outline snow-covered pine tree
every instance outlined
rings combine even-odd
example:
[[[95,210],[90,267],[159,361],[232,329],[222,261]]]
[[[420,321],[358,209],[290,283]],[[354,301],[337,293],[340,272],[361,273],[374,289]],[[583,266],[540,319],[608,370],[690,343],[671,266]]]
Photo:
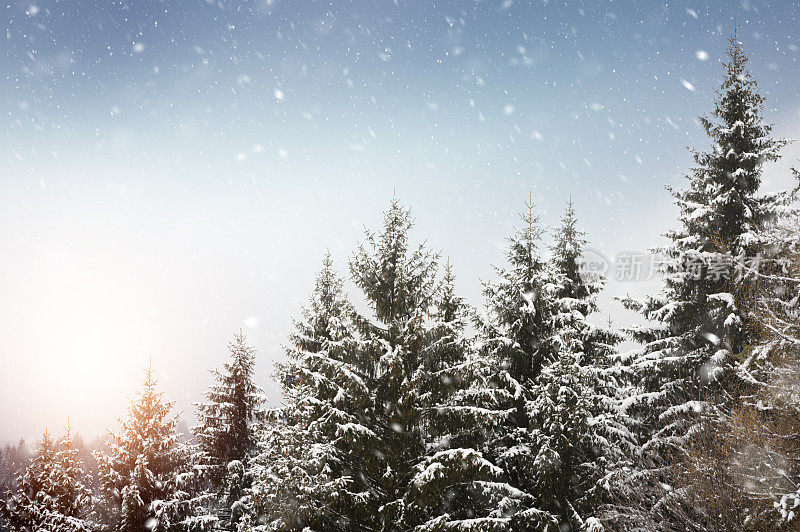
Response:
[[[597,392],[606,384],[598,379],[599,373],[583,364],[584,354],[564,347],[554,362],[544,367],[531,388],[531,399],[527,405],[530,425],[528,438],[530,442],[524,452],[530,452],[525,473],[530,479],[529,491],[536,497],[536,507],[556,517],[559,524],[557,530],[584,530],[598,524],[595,512],[603,495],[599,483],[621,456],[621,449],[617,444],[618,424],[609,423],[608,412],[600,412],[608,398]]]
[[[487,410],[480,407],[473,393],[487,383],[480,378],[480,361],[476,355],[474,339],[468,335],[469,322],[474,319],[474,312],[455,292],[455,277],[449,262],[436,295],[425,346],[421,353],[421,361],[412,380],[425,449],[425,454],[416,465],[404,499],[404,527],[418,531],[459,529],[502,530],[508,526],[507,514],[511,505],[518,505],[516,490],[500,480],[503,471],[484,458],[481,449],[486,438],[482,426]]]
[[[680,227],[665,234],[672,242],[658,251],[665,256],[665,286],[660,296],[641,301],[623,300],[627,307],[639,311],[656,325],[630,328],[631,336],[644,345],[634,356],[633,368],[640,388],[629,401],[629,412],[640,426],[645,460],[643,466],[656,489],[648,496],[636,493],[646,511],[660,520],[676,498],[681,497],[681,490],[668,487],[681,474],[674,469],[681,465],[691,439],[705,425],[723,422],[722,408],[736,403],[743,394],[751,393],[757,383],[748,360],[755,337],[751,312],[757,297],[756,275],[752,272],[766,248],[765,230],[790,200],[791,193],[759,194],[763,164],[777,159],[785,141],[771,138],[771,128],[762,119],[763,100],[747,67],[748,59],[735,31],[730,40],[724,78],[711,116],[699,119],[712,142],[711,150],[694,153],[695,166],[687,176],[688,186],[683,190],[670,190],[680,210]],[[674,470],[670,474],[665,468],[670,463]],[[683,511],[687,505],[676,504]]]
[[[590,322],[587,317],[598,309],[596,298],[604,284],[604,278],[581,268],[583,252],[587,243],[584,233],[577,229],[577,220],[571,200],[553,237],[552,262],[553,304],[550,344],[559,350],[554,361],[545,365],[531,387],[529,399],[526,406],[532,445],[530,450],[535,457],[525,474],[535,483],[530,493],[537,498],[537,507],[559,517],[561,529],[583,529],[600,524],[596,517],[598,506],[609,498],[602,485],[605,479],[635,447],[632,436],[619,409],[619,391],[625,373],[615,359],[615,346],[623,339],[618,333]]]
[[[472,316],[471,310],[455,292],[455,276],[449,261],[445,267],[442,282],[435,297],[433,309],[430,316],[429,337],[425,345],[414,383],[418,394],[418,405],[427,440],[447,439],[449,444],[459,445],[459,440],[468,441],[474,439],[473,435],[466,433],[453,434],[453,429],[459,424],[468,431],[473,425],[460,423],[458,417],[462,412],[459,395],[463,394],[465,386],[471,379],[470,365],[473,361],[474,340],[467,336],[467,327]]]
[[[469,417],[467,398],[459,391],[468,385],[468,343],[464,331],[468,314],[464,304],[454,293],[452,273],[447,273],[440,291],[436,285],[436,256],[422,247],[410,248],[407,234],[413,223],[409,212],[394,201],[385,215],[381,233],[367,233],[367,243],[359,247],[350,264],[354,281],[363,291],[373,315],[358,315],[343,294],[342,282],[335,274],[327,255],[311,298],[291,339],[288,363],[277,368],[287,400],[284,407],[274,412],[274,421],[267,425],[253,497],[266,511],[268,526],[287,530],[305,526],[315,530],[397,530],[427,523],[435,527],[477,516],[484,506],[487,513],[496,510],[501,500],[489,485],[497,470],[466,445],[476,425]],[[464,492],[481,496],[484,505],[465,504]],[[453,424],[458,416],[464,425],[447,427],[446,417]],[[465,406],[449,408],[460,400]],[[453,445],[463,446],[449,454]]]
[[[77,450],[73,444],[72,428],[68,425],[64,436],[57,446],[46,430],[33,459],[18,481],[19,491],[9,498],[2,512],[13,530],[24,530],[56,532],[82,532],[91,530],[91,524],[85,519],[91,496],[83,481],[83,472],[77,457]]]
[[[582,353],[582,365],[606,368],[611,364],[615,353],[615,346],[624,339],[620,334],[608,328],[591,323],[587,318],[598,310],[597,297],[604,288],[605,278],[582,267],[584,249],[588,243],[585,233],[577,228],[578,221],[572,200],[570,200],[561,219],[561,224],[554,234],[554,242],[551,248],[552,261],[556,272],[555,276],[556,288],[554,292],[556,307],[553,317],[555,347],[560,351],[566,349],[574,353]]]
[[[771,129],[761,118],[763,100],[746,66],[748,59],[735,33],[730,40],[724,80],[711,117],[702,117],[701,122],[713,143],[711,151],[694,153],[696,165],[687,177],[689,184],[686,190],[671,190],[680,211],[680,228],[666,233],[672,243],[660,251],[666,255],[664,291],[660,297],[652,297],[643,302],[624,300],[628,306],[641,311],[646,318],[657,322],[656,326],[632,328],[631,335],[644,344],[636,364],[641,374],[642,392],[635,400],[648,405],[643,410],[649,421],[645,425],[650,446],[679,449],[699,411],[713,411],[715,405],[734,400],[747,384],[735,370],[752,338],[748,313],[752,305],[751,284],[746,273],[763,250],[762,232],[780,207],[782,195],[759,196],[762,164],[777,159],[779,150],[786,142],[769,137]]]
[[[618,410],[617,387],[621,372],[615,362],[615,346],[621,339],[619,335],[587,320],[591,313],[597,310],[596,298],[605,280],[580,269],[586,238],[578,229],[574,210],[570,202],[555,235],[551,260],[543,260],[539,251],[542,232],[530,201],[522,215],[523,225],[510,239],[507,269],[497,269],[500,281],[486,284],[485,292],[489,314],[483,326],[484,338],[485,373],[490,376],[490,387],[484,391],[485,404],[495,410],[490,416],[495,422],[488,444],[490,458],[505,472],[504,477],[518,492],[516,499],[523,504],[510,505],[510,530],[592,529],[601,526],[595,512],[605,496],[601,481],[631,448],[631,437]]]
[[[526,203],[527,210],[520,215],[523,223],[510,238],[506,254],[508,268],[495,267],[499,281],[484,284],[488,316],[479,322],[483,344],[480,348],[483,363],[481,373],[488,383],[475,394],[479,405],[487,410],[483,421],[489,432],[486,445],[488,458],[503,471],[503,479],[517,490],[516,499],[523,502],[522,507],[509,504],[506,521],[509,530],[558,530],[558,515],[540,508],[536,495],[538,484],[529,474],[537,470],[535,445],[531,424],[534,420],[528,405],[535,399],[534,388],[543,368],[554,360],[558,352],[554,343],[555,292],[558,288],[557,273],[540,255],[542,231],[531,201]]]
[[[216,504],[231,512],[231,522],[237,522],[244,510],[240,506],[251,481],[248,472],[249,462],[256,449],[255,425],[263,402],[263,391],[254,383],[255,349],[248,345],[244,332],[239,331],[228,345],[231,360],[224,363],[221,370],[213,370],[212,374],[215,382],[205,394],[206,401],[195,405],[198,423],[192,430],[199,443],[211,491],[218,495]]]
[[[434,301],[436,285],[437,255],[421,245],[412,248],[408,239],[413,220],[409,211],[394,200],[385,213],[381,232],[366,232],[366,242],[360,245],[350,261],[351,278],[363,292],[370,310],[370,315],[359,315],[357,319],[361,341],[359,356],[368,387],[372,392],[373,418],[371,426],[366,427],[374,441],[371,446],[360,449],[361,459],[370,466],[362,481],[367,489],[376,495],[370,517],[376,521],[360,524],[377,529],[394,530],[404,519],[404,494],[415,472],[413,467],[425,452],[414,377],[420,365],[428,331],[426,321]]]
[[[215,516],[205,515],[201,507],[206,496],[197,493],[198,472],[195,461],[195,454],[189,446],[181,442],[176,427],[179,418],[171,413],[173,403],[164,400],[163,393],[157,390],[157,382],[153,370],[148,367],[141,392],[130,403],[128,417],[120,421],[120,431],[111,434],[108,443],[108,454],[97,453],[100,475],[100,495],[97,507],[101,530],[109,532],[139,532],[146,529],[155,532],[186,530],[199,530],[212,525],[216,520]]]
[[[4,515],[3,510],[9,498],[13,496],[18,490],[17,482],[21,477],[30,461],[31,455],[27,445],[22,438],[16,444],[6,443],[0,450],[0,531],[5,532],[9,530]]]
[[[213,465],[219,470],[216,475],[223,476],[228,463],[232,461],[246,462],[255,446],[253,430],[259,408],[263,400],[263,391],[254,383],[255,349],[248,345],[244,332],[239,331],[228,345],[231,361],[223,363],[222,370],[211,370],[215,382],[205,394],[206,402],[196,403],[196,413],[199,423],[193,430],[201,448]]]
[[[372,402],[357,344],[357,334],[353,321],[354,311],[343,292],[343,282],[334,270],[329,251],[324,257],[322,269],[316,276],[314,289],[291,336],[287,350],[288,362],[276,364],[276,378],[283,388],[284,400],[282,407],[267,412],[267,418],[260,435],[259,452],[254,460],[250,523],[262,522],[268,530],[293,530],[305,527],[311,530],[348,530],[372,517],[374,495],[363,482],[371,463],[362,458],[376,442],[370,438]]]
[[[30,463],[24,472],[17,480],[18,492],[10,496],[2,508],[4,517],[13,530],[38,529],[45,522],[50,509],[55,505],[52,491],[51,478],[56,469],[55,454],[55,445],[49,433],[45,431]]]
[[[55,461],[57,465],[57,470],[54,480],[55,497],[57,501],[57,515],[53,520],[51,532],[61,532],[87,530],[92,528],[91,523],[86,520],[91,501],[91,493],[85,482],[84,470],[79,457],[80,449],[76,446],[72,428],[68,422],[63,436],[56,451]]]
[[[335,457],[326,463],[325,479],[334,489],[325,510],[330,517],[323,527],[344,530],[390,530],[407,529],[437,514],[446,522],[450,515],[439,512],[444,506],[414,506],[419,501],[433,499],[409,494],[411,485],[427,490],[442,488],[442,500],[447,500],[446,489],[459,486],[450,482],[460,474],[464,483],[479,479],[478,473],[490,479],[497,471],[475,452],[427,456],[425,401],[419,397],[425,385],[435,379],[422,366],[426,357],[440,356],[443,361],[449,354],[434,355],[429,347],[441,338],[431,329],[437,312],[436,255],[423,246],[411,247],[408,238],[413,222],[410,213],[395,200],[384,214],[383,228],[377,233],[367,232],[367,241],[359,247],[349,263],[354,283],[364,292],[369,314],[357,314],[345,305],[347,321],[338,318],[332,323],[348,323],[347,342],[326,340],[327,348],[322,350],[307,341],[307,332],[295,338],[306,367],[316,367],[315,372],[301,371],[302,383],[315,391],[311,396],[324,398],[330,419],[317,418],[335,426],[334,453],[324,449],[324,454]]]
[[[554,242],[551,248],[552,261],[556,272],[555,278],[556,282],[555,297],[556,308],[553,316],[554,344],[559,351],[566,349],[581,356],[581,364],[598,372],[597,379],[605,389],[595,391],[607,397],[622,400],[628,397],[631,377],[629,364],[617,353],[616,346],[624,340],[624,336],[611,328],[591,322],[589,317],[599,310],[597,298],[604,288],[606,280],[603,276],[584,266],[584,252],[588,243],[585,233],[577,228],[577,218],[571,198],[561,219],[561,223],[554,235]],[[614,416],[620,422],[624,416],[611,403],[606,403],[606,409],[615,410]]]

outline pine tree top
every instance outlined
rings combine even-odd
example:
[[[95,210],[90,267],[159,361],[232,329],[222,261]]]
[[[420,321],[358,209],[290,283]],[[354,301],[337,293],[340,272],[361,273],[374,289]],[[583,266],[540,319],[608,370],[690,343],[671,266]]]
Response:
[[[694,153],[695,166],[687,176],[690,185],[687,190],[678,191],[669,188],[681,209],[682,229],[666,234],[672,240],[682,240],[687,247],[700,248],[704,251],[730,251],[735,254],[742,250],[775,214],[775,198],[758,196],[764,162],[776,161],[787,141],[770,137],[772,126],[765,123],[763,117],[763,98],[747,67],[748,57],[738,36],[738,29],[733,30],[726,53],[728,59],[723,63],[724,75],[710,115],[700,117],[701,124],[712,141],[711,150]]]
[[[382,229],[378,233],[365,230],[366,242],[359,245],[350,262],[351,275],[357,286],[362,289],[379,320],[387,324],[410,317],[416,310],[428,306],[434,293],[438,254],[426,249],[424,242],[415,248],[409,246],[408,235],[414,224],[410,209],[402,207],[397,199],[393,198],[389,209],[385,211]]]
[[[439,295],[437,305],[437,313],[440,320],[446,323],[454,321],[457,317],[459,312],[464,306],[463,300],[457,295],[455,287],[455,281],[456,277],[449,259],[448,259],[444,267],[442,280],[439,289]]]
[[[571,197],[561,218],[561,223],[554,236],[554,243],[551,248],[555,269],[564,277],[563,285],[558,296],[576,299],[583,299],[596,294],[601,287],[594,284],[590,286],[581,271],[581,259],[584,249],[587,244],[586,233],[577,228],[578,221]]]
[[[509,244],[506,254],[507,259],[514,270],[519,272],[524,277],[532,278],[541,261],[539,254],[539,246],[544,232],[540,224],[540,216],[534,213],[535,205],[530,198],[525,204],[525,210],[519,213],[522,224],[514,229],[514,233],[509,239]]]
[[[52,437],[47,429],[45,429],[38,443],[39,454],[46,454],[50,452],[54,447],[54,442]]]

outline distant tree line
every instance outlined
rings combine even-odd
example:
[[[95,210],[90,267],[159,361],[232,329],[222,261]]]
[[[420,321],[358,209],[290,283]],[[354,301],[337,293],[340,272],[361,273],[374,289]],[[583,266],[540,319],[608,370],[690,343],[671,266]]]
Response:
[[[647,324],[619,331],[599,324],[597,299],[605,280],[582,266],[587,238],[570,201],[555,231],[544,230],[531,202],[527,203],[492,281],[484,283],[485,308],[478,311],[457,294],[454,265],[412,238],[413,219],[409,210],[393,199],[377,231],[368,231],[348,262],[349,279],[368,304],[362,312],[352,304],[327,252],[309,299],[287,342],[286,359],[274,368],[284,396],[280,407],[268,408],[254,378],[255,352],[240,331],[229,345],[230,359],[213,374],[214,382],[196,408],[198,425],[182,438],[171,403],[159,392],[152,368],[116,431],[89,456],[68,427],[58,438],[46,432],[29,458],[26,445],[6,446],[0,455],[0,478],[6,494],[0,513],[11,531],[331,531],[800,530],[800,305],[800,260],[797,189],[774,193],[761,192],[762,167],[778,159],[785,141],[773,138],[763,119],[763,103],[737,34],[730,39],[723,81],[710,114],[700,119],[711,142],[707,151],[697,151],[684,188],[670,190],[681,212],[677,226],[666,234],[663,290],[641,301],[622,299],[624,305],[641,313]],[[623,353],[617,347],[628,336],[640,347]]]

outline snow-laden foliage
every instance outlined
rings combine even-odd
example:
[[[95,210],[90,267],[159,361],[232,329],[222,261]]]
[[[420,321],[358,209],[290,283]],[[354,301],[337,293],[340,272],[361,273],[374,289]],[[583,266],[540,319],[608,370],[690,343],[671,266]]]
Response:
[[[519,506],[518,492],[501,480],[503,471],[487,460],[480,451],[486,438],[482,423],[489,411],[481,407],[474,394],[485,381],[480,378],[480,361],[475,350],[475,340],[468,333],[468,325],[474,318],[474,313],[455,292],[455,277],[449,262],[436,295],[425,345],[421,354],[421,361],[412,378],[412,386],[416,394],[416,414],[421,425],[424,452],[417,463],[403,499],[404,523],[415,530],[504,530],[509,526],[508,515]]]
[[[496,480],[500,472],[471,445],[482,439],[479,416],[486,415],[469,395],[474,372],[473,341],[467,337],[471,311],[455,294],[453,273],[449,267],[440,283],[437,279],[437,255],[421,246],[412,247],[407,238],[413,222],[409,212],[394,201],[385,215],[381,232],[369,233],[350,261],[351,278],[364,295],[369,313],[358,313],[343,294],[342,281],[334,274],[330,257],[326,258],[308,306],[291,339],[288,363],[279,365],[277,375],[285,390],[285,406],[271,413],[262,433],[261,452],[255,462],[251,505],[253,526],[287,529],[340,530],[444,529],[456,523],[507,522],[504,512],[515,491]]]
[[[681,212],[679,228],[666,234],[673,242],[662,250],[668,257],[664,295],[643,302],[625,301],[629,306],[642,311],[646,317],[666,326],[635,328],[630,334],[645,344],[636,361],[642,384],[641,401],[646,403],[645,437],[651,447],[679,447],[691,429],[693,417],[684,414],[699,410],[713,410],[716,405],[734,399],[745,384],[737,376],[735,366],[749,342],[747,306],[750,288],[747,272],[739,272],[736,267],[751,267],[759,250],[756,245],[765,226],[781,204],[780,197],[757,195],[763,162],[777,159],[777,151],[784,143],[769,137],[770,129],[761,119],[762,100],[746,68],[747,59],[735,36],[731,41],[725,78],[711,117],[703,117],[701,121],[713,143],[711,151],[695,153],[696,166],[688,177],[688,189],[672,191]],[[696,400],[697,406],[680,408]]]
[[[694,153],[695,164],[684,190],[670,190],[680,210],[679,227],[666,234],[671,243],[658,250],[664,257],[665,288],[661,294],[642,301],[623,300],[628,307],[640,311],[653,325],[631,328],[628,333],[643,346],[631,354],[633,374],[638,387],[626,402],[627,411],[636,427],[643,447],[637,475],[639,488],[632,503],[633,522],[651,523],[675,521],[679,527],[719,520],[712,509],[692,504],[691,486],[703,473],[697,450],[709,446],[708,435],[729,432],[732,411],[763,384],[766,346],[756,347],[760,342],[754,310],[763,294],[760,280],[765,270],[774,269],[774,253],[787,242],[776,242],[772,227],[790,212],[795,191],[766,194],[759,193],[763,164],[776,160],[786,141],[771,138],[771,127],[762,120],[763,99],[747,68],[747,58],[736,33],[731,37],[723,80],[711,115],[700,119],[712,145],[709,150]],[[631,488],[621,488],[631,496]]]
[[[370,426],[371,406],[367,381],[358,353],[353,308],[344,296],[341,280],[334,271],[330,254],[326,254],[313,291],[287,347],[288,362],[277,364],[276,376],[284,391],[284,406],[267,412],[267,418],[260,434],[259,451],[253,463],[254,484],[251,490],[249,520],[251,526],[274,530],[291,530],[307,527],[313,530],[346,529],[350,521],[366,514],[374,496],[362,480],[360,472],[367,464],[360,458],[375,443],[375,435]]]
[[[474,415],[468,411],[470,405],[456,389],[467,385],[465,364],[471,364],[469,343],[465,338],[466,310],[454,293],[452,272],[448,268],[442,285],[436,281],[437,255],[420,246],[413,248],[407,240],[413,223],[409,212],[394,201],[385,216],[383,229],[379,234],[368,233],[366,243],[360,246],[350,263],[352,279],[364,293],[372,313],[357,318],[361,343],[359,348],[370,365],[366,370],[371,384],[374,420],[371,428],[377,439],[368,451],[377,458],[375,474],[368,482],[377,492],[376,521],[367,525],[386,530],[401,528],[441,529],[465,520],[491,521],[502,516],[495,504],[506,498],[490,488],[498,473],[496,468],[487,466],[479,451],[467,446],[475,442]],[[454,444],[464,451],[459,457],[449,453]],[[458,424],[466,416],[467,424]]]
[[[36,453],[28,467],[18,480],[18,491],[0,508],[0,512],[13,530],[22,530],[58,532],[87,532],[92,530],[92,524],[88,517],[91,494],[85,483],[84,472],[78,456],[78,450],[75,445],[71,427],[68,424],[65,434],[59,442],[55,444],[47,431],[43,435]]]
[[[206,393],[206,402],[196,404],[198,424],[193,430],[200,446],[211,464],[219,468],[220,475],[224,475],[229,462],[247,460],[255,447],[253,429],[263,398],[263,392],[254,382],[255,350],[248,345],[244,334],[240,331],[228,345],[231,360],[223,364],[222,370],[213,370],[212,374],[215,382]]]
[[[249,461],[255,452],[256,442],[255,426],[263,401],[263,390],[254,383],[255,350],[247,344],[246,336],[240,331],[228,345],[231,360],[223,364],[222,370],[212,371],[214,382],[206,394],[206,402],[196,404],[198,423],[192,430],[199,443],[206,489],[215,496],[214,507],[230,511],[230,519],[233,524],[242,516],[241,502],[251,481],[248,469]]]
[[[206,496],[197,494],[199,471],[196,454],[191,447],[181,441],[176,429],[178,417],[171,413],[173,403],[164,400],[161,392],[157,391],[157,382],[152,370],[148,367],[142,389],[136,398],[131,401],[127,418],[121,420],[119,431],[110,434],[108,441],[108,453],[97,453],[100,472],[100,490],[97,505],[97,518],[100,523],[100,530],[110,532],[138,532],[145,529],[155,532],[199,529],[212,525],[215,520],[205,514],[202,504]]]
[[[622,374],[612,356],[619,336],[592,323],[587,318],[597,307],[596,296],[602,287],[602,279],[581,270],[581,258],[586,241],[577,229],[574,211],[569,205],[558,230],[549,260],[539,254],[541,231],[530,203],[522,216],[523,226],[512,236],[507,254],[509,267],[497,270],[500,280],[486,285],[488,316],[481,324],[483,329],[483,374],[487,376],[485,387],[477,393],[488,413],[487,456],[503,472],[501,478],[516,490],[518,504],[510,509],[510,530],[533,530],[596,526],[594,510],[606,496],[602,481],[633,447],[631,436],[618,409],[618,380]]]

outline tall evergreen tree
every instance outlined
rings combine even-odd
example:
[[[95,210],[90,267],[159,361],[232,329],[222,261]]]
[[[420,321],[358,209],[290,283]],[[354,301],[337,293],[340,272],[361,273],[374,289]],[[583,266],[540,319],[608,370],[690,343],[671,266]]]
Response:
[[[245,510],[241,506],[251,481],[248,471],[249,462],[256,451],[256,439],[255,428],[263,400],[263,390],[254,383],[255,350],[247,344],[246,336],[240,330],[228,345],[231,360],[223,364],[222,371],[212,371],[215,382],[206,393],[206,401],[195,405],[199,424],[192,428],[203,454],[204,468],[210,481],[211,491],[216,493],[216,503],[230,513],[231,522],[236,522]]]
[[[621,339],[618,335],[589,321],[590,314],[597,310],[596,296],[603,287],[603,279],[583,270],[581,260],[586,241],[579,229],[571,202],[554,237],[550,260],[545,260],[539,253],[541,230],[530,202],[522,218],[524,225],[510,239],[507,269],[498,269],[499,281],[485,286],[489,312],[483,349],[490,387],[482,394],[494,411],[490,418],[495,420],[488,440],[489,456],[504,472],[504,478],[522,495],[517,498],[522,504],[513,509],[508,521],[512,530],[592,529],[601,525],[596,515],[599,504],[607,496],[602,486],[604,478],[625,453],[631,451],[631,437],[618,410],[617,384],[621,373],[615,362],[615,346]]]
[[[45,524],[49,511],[54,507],[54,491],[51,480],[56,470],[56,451],[54,443],[49,433],[45,431],[39,443],[36,451],[28,467],[18,480],[18,492],[15,496],[11,496],[3,509],[4,516],[12,528],[21,530],[26,528],[37,529]]]
[[[341,281],[334,274],[327,257],[310,302],[291,340],[288,364],[279,366],[278,374],[288,401],[285,407],[276,411],[275,422],[268,424],[253,493],[254,504],[266,506],[269,525],[279,529],[293,529],[305,526],[317,530],[398,530],[415,528],[439,529],[481,520],[485,525],[504,516],[503,491],[495,487],[498,470],[469,445],[476,433],[473,408],[466,394],[470,346],[465,333],[468,311],[454,292],[452,273],[448,272],[440,288],[436,278],[436,255],[423,246],[411,247],[407,237],[413,222],[410,213],[393,200],[379,233],[369,233],[350,261],[351,276],[365,296],[370,313],[359,315],[342,294]]]
[[[506,254],[508,268],[495,268],[499,280],[483,286],[487,305],[487,318],[481,322],[483,370],[488,385],[475,396],[481,399],[479,405],[488,410],[484,420],[489,431],[486,445],[489,459],[502,470],[504,480],[516,489],[522,505],[508,508],[507,522],[510,530],[556,530],[559,522],[557,515],[543,508],[537,496],[536,480],[529,475],[536,467],[535,441],[531,425],[535,420],[529,407],[533,400],[536,381],[543,369],[555,359],[558,352],[554,339],[555,292],[558,287],[556,272],[539,253],[543,231],[533,210],[533,204],[528,202],[526,211],[521,214],[522,224],[510,238]]]
[[[176,429],[178,418],[171,413],[173,403],[164,400],[163,393],[157,390],[157,381],[151,368],[147,369],[141,393],[130,403],[128,417],[122,420],[119,432],[110,434],[108,454],[97,453],[100,472],[100,491],[98,515],[102,530],[110,532],[139,532],[146,529],[157,532],[202,528],[214,522],[213,516],[205,516],[200,508],[203,499],[202,495],[196,496],[197,471],[192,450],[181,441]]]
[[[255,350],[247,344],[246,336],[240,331],[228,345],[231,360],[223,364],[221,371],[213,369],[212,374],[215,382],[205,394],[206,402],[196,404],[196,411],[199,423],[192,429],[202,449],[217,471],[216,476],[223,475],[228,463],[234,461],[246,462],[255,448],[255,438],[253,431],[259,409],[263,399],[263,391],[254,383]]]
[[[546,364],[533,382],[526,406],[533,459],[526,474],[534,482],[530,492],[537,498],[537,507],[557,517],[562,530],[591,528],[600,524],[597,517],[599,506],[610,499],[603,485],[606,478],[634,448],[633,438],[619,409],[619,391],[624,381],[625,372],[616,359],[615,347],[623,338],[617,333],[592,323],[587,318],[598,309],[596,298],[604,286],[604,278],[583,268],[582,257],[587,241],[584,233],[577,229],[577,218],[571,200],[554,235],[554,243],[551,247],[553,270],[551,274],[553,306],[550,326],[551,344],[559,351],[554,360]]]
[[[412,247],[407,239],[413,222],[410,212],[394,200],[385,215],[382,230],[378,233],[367,232],[367,242],[360,245],[350,262],[350,271],[355,284],[362,290],[371,311],[369,315],[359,315],[357,321],[361,338],[360,355],[372,395],[373,418],[370,429],[376,440],[372,448],[366,450],[374,467],[369,470],[366,484],[377,495],[373,513],[376,520],[369,525],[377,529],[393,530],[404,518],[403,496],[413,474],[413,466],[425,452],[413,378],[420,365],[427,332],[426,319],[432,307],[436,284],[437,255],[422,246]]]
[[[561,223],[554,235],[554,242],[551,248],[552,261],[555,271],[555,308],[553,318],[556,348],[560,351],[566,349],[584,356],[580,363],[602,368],[610,365],[615,354],[615,346],[624,339],[620,334],[608,328],[596,325],[588,320],[589,316],[598,311],[597,297],[604,288],[605,278],[584,268],[583,256],[584,250],[588,243],[585,233],[577,228],[578,221],[572,201],[570,200],[561,219]]]
[[[353,321],[354,311],[343,292],[343,281],[335,273],[330,253],[326,253],[321,270],[316,277],[314,289],[286,349],[288,361],[276,365],[276,377],[283,389],[284,405],[268,412],[253,469],[251,522],[264,521],[269,530],[293,530],[307,527],[312,530],[349,530],[353,522],[363,522],[370,514],[370,502],[374,496],[365,485],[363,471],[370,465],[360,457],[373,445],[368,427],[371,410],[370,393],[357,348],[357,332]]]
[[[18,492],[18,481],[21,477],[30,461],[30,451],[25,441],[21,439],[15,444],[7,443],[0,450],[0,531],[6,532],[8,530],[7,525],[2,508],[4,508],[8,499]]]
[[[402,502],[404,513],[403,525],[408,529],[423,530],[475,529],[482,530],[504,530],[508,524],[507,514],[519,504],[516,490],[501,480],[502,470],[486,459],[482,451],[486,438],[482,425],[488,412],[473,394],[487,383],[481,374],[480,360],[475,350],[475,340],[468,335],[469,324],[475,314],[455,292],[455,277],[448,262],[434,301],[426,343],[421,353],[421,362],[412,379],[425,453],[418,461]]]
[[[639,311],[656,325],[631,328],[630,335],[644,345],[632,358],[639,389],[629,401],[629,412],[639,427],[645,458],[643,467],[656,487],[641,505],[649,512],[669,512],[670,502],[681,496],[681,489],[662,489],[678,479],[693,436],[701,433],[704,425],[724,422],[724,411],[757,386],[757,378],[747,362],[755,339],[751,310],[757,301],[757,273],[760,258],[768,250],[768,228],[791,199],[791,193],[759,194],[763,164],[777,159],[785,141],[771,138],[771,127],[762,121],[763,99],[747,67],[748,59],[736,32],[730,38],[724,75],[711,115],[700,120],[713,145],[708,151],[694,153],[695,166],[687,176],[688,186],[682,190],[670,190],[680,210],[679,227],[667,233],[670,244],[658,250],[665,256],[663,294],[641,301],[623,300],[628,307]]]
[[[637,400],[648,405],[644,426],[651,446],[679,448],[695,419],[697,411],[713,411],[715,406],[735,399],[747,383],[737,376],[736,368],[751,340],[748,312],[753,296],[747,272],[763,247],[763,230],[780,207],[781,195],[758,195],[763,163],[777,159],[779,150],[786,142],[770,137],[771,127],[762,123],[763,100],[746,66],[748,60],[736,33],[730,38],[724,79],[711,116],[700,119],[713,144],[711,151],[694,153],[695,167],[688,176],[688,189],[671,191],[680,209],[680,228],[667,233],[672,244],[660,250],[667,257],[664,293],[643,302],[625,300],[628,306],[640,311],[657,326],[632,328],[631,336],[645,344],[636,362],[640,371],[642,391]]]
[[[91,493],[85,482],[85,476],[84,469],[79,456],[80,450],[76,445],[72,428],[68,422],[56,453],[57,474],[54,478],[54,485],[58,502],[58,514],[64,517],[59,519],[61,527],[54,527],[53,532],[60,530],[87,530],[91,528],[91,524],[85,519],[89,516],[87,510],[91,502]]]

